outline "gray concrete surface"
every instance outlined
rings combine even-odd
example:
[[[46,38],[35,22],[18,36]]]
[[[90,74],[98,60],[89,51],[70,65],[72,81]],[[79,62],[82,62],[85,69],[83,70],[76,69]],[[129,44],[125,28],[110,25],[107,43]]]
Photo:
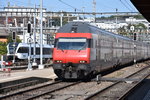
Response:
[[[39,69],[29,71],[25,70],[23,70],[15,72],[11,71],[10,73],[6,72],[1,72],[0,75],[0,82],[4,82],[20,79],[30,77],[37,77],[48,78],[55,79],[56,77],[56,76],[53,71],[52,67],[43,69],[39,70]]]

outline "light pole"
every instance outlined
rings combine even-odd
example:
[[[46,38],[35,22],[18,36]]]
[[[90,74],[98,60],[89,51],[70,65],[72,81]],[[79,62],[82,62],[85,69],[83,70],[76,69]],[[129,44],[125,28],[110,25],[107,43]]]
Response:
[[[25,28],[25,21],[23,17],[23,43],[25,43],[25,31],[24,26]]]
[[[43,10],[42,12],[43,8],[42,10],[43,6],[42,8],[43,4],[43,0],[40,0],[40,20],[41,18],[40,23],[40,65],[37,67],[40,69],[44,69],[43,60],[43,31],[42,33],[43,27]]]
[[[63,14],[61,10],[60,21],[60,27],[62,27],[63,20],[62,16],[63,18]]]
[[[118,26],[118,17],[117,19],[118,12],[117,14],[118,10],[116,7],[116,23],[115,27],[116,29],[116,33],[119,33],[117,32]]]
[[[33,32],[34,36],[34,45],[33,52],[34,50],[33,54],[34,52],[33,56],[34,54],[33,59],[34,57],[32,65],[35,66],[37,66],[36,59],[36,6],[35,4],[35,8],[34,13],[35,11],[34,16],[34,28]]]

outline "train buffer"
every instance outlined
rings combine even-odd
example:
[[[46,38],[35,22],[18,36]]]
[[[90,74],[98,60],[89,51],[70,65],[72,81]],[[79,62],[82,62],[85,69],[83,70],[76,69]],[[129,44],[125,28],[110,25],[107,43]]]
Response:
[[[105,77],[100,76],[102,75],[97,75],[96,80],[98,85],[99,84],[100,84],[101,81],[106,81],[115,82],[119,82],[132,83],[139,82],[141,80],[139,79],[124,78],[119,78]]]

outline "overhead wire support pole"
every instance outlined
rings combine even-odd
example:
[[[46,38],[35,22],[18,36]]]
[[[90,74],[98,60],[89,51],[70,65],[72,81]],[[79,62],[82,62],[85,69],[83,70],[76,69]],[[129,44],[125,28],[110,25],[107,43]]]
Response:
[[[93,12],[94,18],[94,22],[96,22],[96,0],[93,0]]]
[[[118,17],[117,19],[118,13],[117,15],[118,9],[116,7],[116,26],[115,24],[116,31],[117,35],[118,33],[117,31],[118,27]]]
[[[33,57],[33,61],[32,65],[35,66],[37,66],[36,59],[36,4],[35,7],[34,12],[35,10],[34,17],[34,28],[33,32],[34,36],[34,45],[33,52],[34,50],[33,54],[34,52],[33,56],[34,55]]]
[[[63,20],[62,18],[63,16],[62,11],[61,10],[60,19],[60,25],[62,28],[62,24]]]
[[[37,67],[40,69],[44,69],[43,60],[43,30],[42,32],[43,28],[43,10],[42,12],[43,8],[42,10],[43,6],[43,0],[40,0],[40,20],[41,18],[40,23],[40,65]]]
[[[86,7],[82,7],[83,17],[83,22],[85,18],[84,12],[84,8]]]
[[[25,21],[23,17],[23,43],[25,43]]]

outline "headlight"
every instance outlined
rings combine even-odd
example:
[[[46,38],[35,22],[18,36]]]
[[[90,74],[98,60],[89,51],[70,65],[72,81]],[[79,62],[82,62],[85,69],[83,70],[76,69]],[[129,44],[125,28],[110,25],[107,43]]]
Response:
[[[87,61],[79,61],[79,63],[87,63]]]
[[[55,60],[56,63],[62,63],[62,61],[60,60]]]

